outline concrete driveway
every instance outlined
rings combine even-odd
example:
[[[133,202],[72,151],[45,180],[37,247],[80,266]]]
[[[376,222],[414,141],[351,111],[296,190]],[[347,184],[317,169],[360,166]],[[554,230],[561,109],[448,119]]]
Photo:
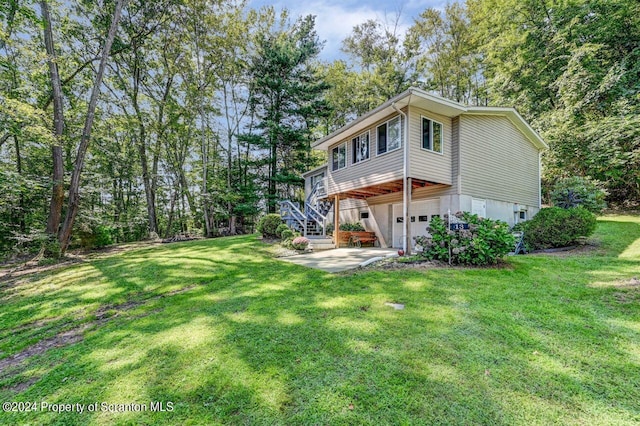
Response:
[[[342,248],[329,250],[325,250],[311,253],[279,258],[281,260],[312,268],[319,269],[334,273],[356,268],[363,263],[375,258],[381,258],[393,256],[397,256],[397,249],[377,248]]]

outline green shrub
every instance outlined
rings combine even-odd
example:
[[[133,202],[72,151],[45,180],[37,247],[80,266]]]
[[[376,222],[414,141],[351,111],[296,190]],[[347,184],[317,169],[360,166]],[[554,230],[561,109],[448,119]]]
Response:
[[[282,238],[281,244],[282,246],[288,249],[293,249],[292,245],[293,237]]]
[[[278,238],[279,236],[277,229],[283,222],[280,215],[276,214],[267,214],[260,219],[257,226],[257,230],[265,237],[272,238]]]
[[[57,237],[50,235],[45,235],[43,239],[44,257],[54,259],[59,259],[62,255],[61,245]]]
[[[334,224],[335,223],[331,222],[326,225],[326,229],[325,230],[327,235],[333,235],[334,228]]]
[[[515,240],[509,229],[508,225],[504,222],[481,218],[476,215],[458,212],[456,217],[469,224],[469,229],[449,230],[446,221],[438,217],[433,217],[427,228],[429,235],[425,236],[419,236],[414,238],[417,244],[423,247],[422,255],[431,260],[438,260],[463,265],[489,265],[498,263],[505,255],[514,249]]]
[[[531,220],[523,223],[522,227],[525,233],[524,240],[526,245],[531,249],[543,249],[565,247],[574,244],[579,237],[588,237],[595,231],[596,225],[596,216],[583,207],[577,207],[568,209],[564,209],[559,207],[542,208]]]
[[[606,207],[605,197],[607,196],[606,191],[599,187],[597,182],[591,179],[577,176],[561,179],[556,182],[553,189],[550,194],[553,205],[566,209],[581,206],[593,213],[598,214],[602,212]]]
[[[295,232],[287,227],[287,229],[283,230],[280,234],[280,236],[282,240],[293,239],[295,236]]]
[[[290,231],[290,228],[284,223],[281,224],[277,226],[276,231],[277,236],[278,236],[282,238],[282,232],[285,231]]]
[[[94,231],[94,247],[102,247],[107,246],[113,244],[112,232],[113,232],[112,228],[104,225],[99,225]]]
[[[339,225],[339,230],[342,231],[365,231],[365,229],[362,224],[361,225],[358,221],[353,223],[343,223]]]
[[[113,237],[114,229],[105,225],[88,225],[84,222],[79,228],[77,232],[77,239],[74,244],[86,249],[99,248],[113,244]]]

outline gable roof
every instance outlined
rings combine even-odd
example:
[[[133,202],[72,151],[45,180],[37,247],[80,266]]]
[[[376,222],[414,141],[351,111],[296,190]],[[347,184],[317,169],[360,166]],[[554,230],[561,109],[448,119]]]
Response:
[[[363,130],[396,111],[396,108],[400,109],[410,105],[434,112],[452,118],[465,114],[476,115],[504,116],[510,120],[537,149],[542,150],[549,148],[544,141],[531,127],[514,108],[500,107],[484,107],[468,106],[429,93],[417,88],[410,88],[379,106],[312,144],[312,149],[324,150],[335,143],[341,141],[345,132],[354,133]]]

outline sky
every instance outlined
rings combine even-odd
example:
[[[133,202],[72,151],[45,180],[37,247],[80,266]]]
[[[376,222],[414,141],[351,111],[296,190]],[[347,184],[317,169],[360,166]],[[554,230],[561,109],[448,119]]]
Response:
[[[278,10],[286,8],[290,11],[293,18],[310,14],[316,15],[316,29],[321,40],[325,41],[325,46],[320,56],[321,59],[329,61],[346,57],[340,51],[341,43],[344,38],[350,34],[353,27],[369,19],[375,19],[392,24],[400,11],[400,20],[399,27],[401,33],[411,26],[414,18],[427,8],[431,7],[443,10],[448,0],[372,0],[366,1],[358,0],[279,0],[275,1],[263,0],[250,0],[249,7],[258,8],[265,5],[272,5]]]

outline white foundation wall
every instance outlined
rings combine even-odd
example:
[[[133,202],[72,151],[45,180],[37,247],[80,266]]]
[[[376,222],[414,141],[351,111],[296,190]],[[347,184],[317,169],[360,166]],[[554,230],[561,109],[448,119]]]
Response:
[[[501,201],[489,199],[485,199],[474,197],[467,195],[460,195],[459,210],[450,209],[452,212],[461,211],[474,212],[474,199],[476,207],[484,201],[485,207],[484,216],[480,211],[476,212],[481,216],[492,219],[507,222],[511,227],[518,222],[523,221],[519,218],[520,212],[524,212],[525,220],[531,219],[539,210],[538,206],[534,206]]]
[[[413,199],[410,208],[410,216],[414,216],[417,222],[422,214],[428,215],[439,214],[443,218],[449,211],[453,214],[459,211],[472,212],[491,219],[505,221],[511,226],[521,221],[520,216],[523,211],[526,220],[531,219],[540,209],[536,206],[524,205],[463,195],[450,194],[438,196],[432,193],[427,196]],[[393,247],[398,246],[398,241],[402,241],[403,226],[397,223],[394,213],[394,204],[396,208],[396,213],[400,212],[397,207],[402,202],[397,200],[392,203],[370,205],[364,200],[347,199],[340,202],[340,223],[349,223],[360,222],[366,230],[375,232],[379,239],[381,247]],[[425,201],[432,202],[439,199],[439,212],[433,211],[422,211]],[[412,227],[415,234],[417,229],[422,229],[421,224]],[[333,210],[326,216],[332,221]],[[361,218],[361,213],[368,213],[368,218]]]

